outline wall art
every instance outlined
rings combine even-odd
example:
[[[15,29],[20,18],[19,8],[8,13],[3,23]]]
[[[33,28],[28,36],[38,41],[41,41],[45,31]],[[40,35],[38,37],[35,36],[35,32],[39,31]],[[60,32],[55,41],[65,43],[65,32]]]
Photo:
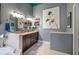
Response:
[[[59,9],[61,8],[57,7],[52,8],[43,10],[43,28],[48,29],[52,28],[53,29],[59,29],[60,27],[60,10]]]

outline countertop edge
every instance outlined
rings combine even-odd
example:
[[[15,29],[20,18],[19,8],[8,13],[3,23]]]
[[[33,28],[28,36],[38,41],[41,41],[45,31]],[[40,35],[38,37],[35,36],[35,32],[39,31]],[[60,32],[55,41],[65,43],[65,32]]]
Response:
[[[52,35],[52,33],[57,34],[74,34],[71,32],[50,32]]]
[[[37,32],[39,32],[39,30],[35,30],[33,31],[22,33],[10,32],[8,33],[13,34],[22,35],[26,35],[31,34]]]

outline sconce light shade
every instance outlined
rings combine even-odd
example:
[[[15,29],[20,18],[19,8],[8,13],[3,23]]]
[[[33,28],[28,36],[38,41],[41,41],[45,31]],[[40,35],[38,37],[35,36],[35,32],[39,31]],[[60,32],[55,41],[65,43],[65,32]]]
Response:
[[[26,18],[27,20],[32,21],[34,20],[31,18]]]
[[[25,17],[21,14],[15,12],[12,12],[10,13],[14,16],[12,17],[23,18]]]

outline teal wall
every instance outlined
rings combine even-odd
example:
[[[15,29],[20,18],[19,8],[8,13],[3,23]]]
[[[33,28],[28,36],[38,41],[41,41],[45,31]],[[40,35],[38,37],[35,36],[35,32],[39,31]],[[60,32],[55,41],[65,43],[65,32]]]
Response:
[[[42,3],[31,3],[32,7],[36,6]]]

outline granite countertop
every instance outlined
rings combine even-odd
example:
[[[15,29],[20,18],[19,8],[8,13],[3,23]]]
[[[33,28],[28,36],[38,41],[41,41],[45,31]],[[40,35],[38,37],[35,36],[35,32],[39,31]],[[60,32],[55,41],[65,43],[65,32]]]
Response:
[[[21,32],[21,31],[9,32],[12,34],[22,35],[26,35],[37,32],[39,31],[37,28],[36,30],[27,32],[28,31]]]

